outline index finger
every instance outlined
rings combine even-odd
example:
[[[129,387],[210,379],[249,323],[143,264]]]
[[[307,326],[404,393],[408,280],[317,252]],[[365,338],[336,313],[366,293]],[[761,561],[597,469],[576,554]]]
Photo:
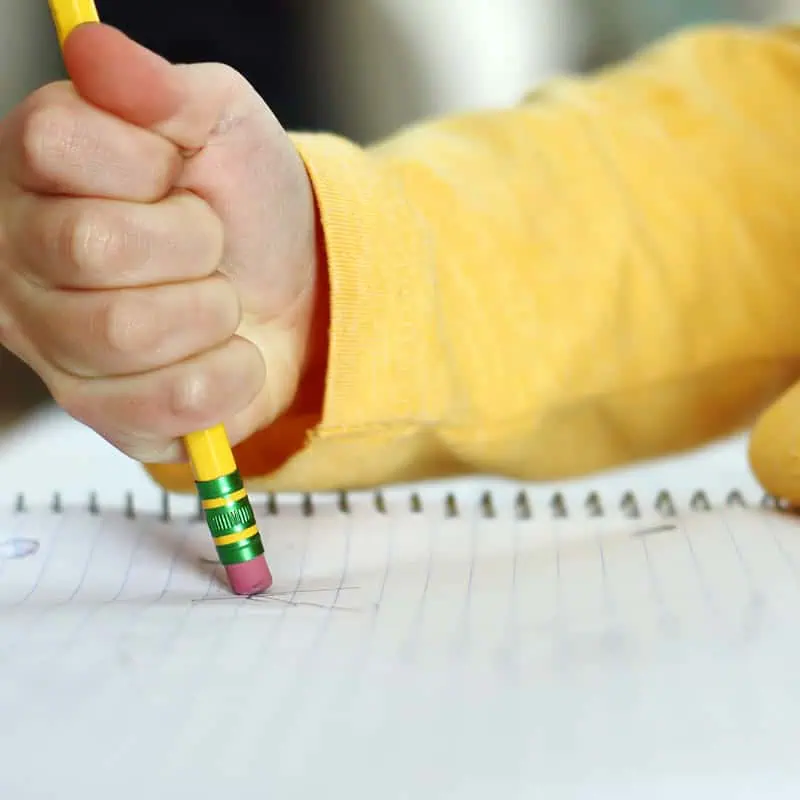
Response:
[[[177,146],[157,134],[138,127],[97,108],[80,98],[69,83],[62,82],[39,89],[12,112],[4,122],[0,153],[0,164],[8,179],[25,191],[42,194],[96,197],[134,202],[154,202],[166,196],[179,175],[184,162]]]

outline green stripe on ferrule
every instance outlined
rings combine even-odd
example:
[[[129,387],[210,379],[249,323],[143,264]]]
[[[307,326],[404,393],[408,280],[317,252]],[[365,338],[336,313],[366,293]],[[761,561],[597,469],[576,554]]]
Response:
[[[208,526],[214,538],[242,531],[256,523],[254,512],[248,498],[244,498],[216,508],[205,509],[205,515]]]
[[[243,531],[256,525],[256,520],[248,495],[237,500],[229,501],[217,507],[203,509],[208,528],[215,542],[220,538]],[[216,546],[217,553],[221,563],[226,566],[249,561],[265,553],[260,533],[256,530],[254,534],[240,541]],[[195,482],[200,500],[225,499],[244,488],[243,481],[238,471],[229,474],[213,480]]]
[[[260,534],[257,533],[252,536],[242,541],[231,544],[220,546],[216,548],[220,562],[225,566],[246,562],[258,557],[264,553],[263,543]]]
[[[244,488],[244,484],[238,470],[216,479],[205,481],[196,481],[195,484],[199,495],[202,500],[214,499],[226,496]]]

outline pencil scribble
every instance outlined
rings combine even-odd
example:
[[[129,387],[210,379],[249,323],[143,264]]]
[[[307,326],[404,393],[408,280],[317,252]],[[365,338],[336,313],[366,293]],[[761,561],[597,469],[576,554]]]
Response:
[[[331,588],[327,587],[315,588],[301,588],[280,592],[270,592],[250,595],[243,597],[232,595],[199,598],[192,600],[193,604],[213,602],[229,602],[233,601],[267,603],[273,602],[296,607],[313,607],[327,610],[348,611],[361,611],[358,607],[343,606],[338,604],[330,605],[309,601],[299,601],[294,599],[296,594],[355,590],[361,587],[353,586]]]

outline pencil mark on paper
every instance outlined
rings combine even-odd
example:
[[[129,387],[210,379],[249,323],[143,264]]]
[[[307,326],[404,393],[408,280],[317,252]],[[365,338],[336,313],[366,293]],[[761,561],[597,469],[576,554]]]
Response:
[[[18,560],[28,558],[35,555],[40,550],[40,543],[38,540],[29,538],[13,538],[0,541],[0,560]]]
[[[636,530],[631,535],[635,537],[643,537],[667,532],[674,531],[678,528],[672,524],[661,524]]]
[[[337,603],[327,604],[310,601],[302,601],[294,599],[297,594],[306,593],[336,592],[338,597],[339,592],[356,590],[361,587],[355,586],[344,586],[340,587],[302,588],[296,588],[283,592],[269,592],[244,596],[228,595],[193,599],[192,604],[219,602],[277,603],[294,607],[312,607],[326,610],[345,611],[362,611],[361,607],[343,606]]]

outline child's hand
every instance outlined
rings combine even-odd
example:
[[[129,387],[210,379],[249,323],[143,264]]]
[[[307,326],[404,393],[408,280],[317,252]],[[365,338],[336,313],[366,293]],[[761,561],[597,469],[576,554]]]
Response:
[[[315,207],[304,166],[283,129],[256,93],[238,74],[220,65],[171,66],[108,26],[92,25],[78,28],[66,43],[65,61],[73,82],[49,85],[28,98],[4,120],[0,129],[0,341],[36,370],[61,406],[133,457],[143,461],[168,461],[180,455],[177,437],[224,421],[234,443],[267,424],[290,404],[303,371],[315,292]]]

